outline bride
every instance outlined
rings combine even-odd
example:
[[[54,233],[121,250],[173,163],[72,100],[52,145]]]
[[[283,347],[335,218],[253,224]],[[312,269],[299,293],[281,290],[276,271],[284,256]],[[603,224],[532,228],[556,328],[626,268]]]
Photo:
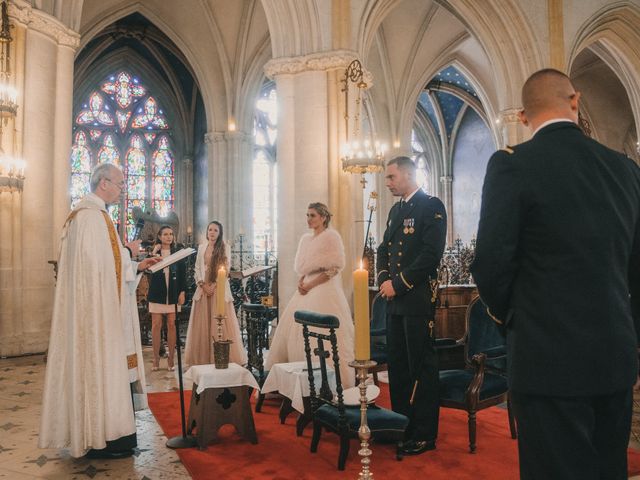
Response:
[[[294,321],[294,312],[298,310],[307,310],[319,313],[335,315],[341,324],[336,331],[340,364],[340,377],[344,388],[353,386],[355,382],[354,370],[347,364],[354,360],[354,328],[350,310],[342,288],[340,273],[345,265],[345,256],[343,244],[340,236],[335,230],[328,228],[331,216],[327,206],[321,203],[312,203],[308,206],[307,217],[307,225],[314,232],[305,234],[301,237],[296,255],[294,268],[299,278],[297,290],[280,316],[264,369],[269,369],[273,364],[305,360],[302,326]]]

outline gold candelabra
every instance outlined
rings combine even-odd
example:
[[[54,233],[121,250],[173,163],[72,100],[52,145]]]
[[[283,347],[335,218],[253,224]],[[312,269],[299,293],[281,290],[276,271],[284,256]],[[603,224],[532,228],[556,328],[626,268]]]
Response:
[[[349,366],[355,368],[357,373],[356,377],[358,381],[358,386],[360,393],[360,426],[358,431],[358,435],[360,440],[360,448],[358,453],[361,458],[361,470],[357,480],[373,480],[373,474],[370,469],[372,451],[369,447],[369,441],[371,437],[371,431],[367,422],[367,404],[368,406],[366,380],[368,376],[368,370],[377,365],[377,362],[370,360],[356,360],[349,363]]]

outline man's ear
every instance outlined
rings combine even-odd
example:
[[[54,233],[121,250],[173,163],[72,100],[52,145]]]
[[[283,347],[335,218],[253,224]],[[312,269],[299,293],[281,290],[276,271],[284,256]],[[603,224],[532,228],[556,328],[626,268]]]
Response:
[[[581,96],[581,92],[576,92],[570,99],[570,106],[573,112],[578,112],[579,107],[579,103]]]
[[[529,121],[524,110],[525,109],[518,111],[518,117],[520,121],[524,126],[528,126],[529,125]]]

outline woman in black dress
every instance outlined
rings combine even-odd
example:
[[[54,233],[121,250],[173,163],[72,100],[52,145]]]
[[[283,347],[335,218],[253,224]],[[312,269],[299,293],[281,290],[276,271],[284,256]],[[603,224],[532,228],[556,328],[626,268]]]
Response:
[[[176,286],[168,267],[151,275],[148,294],[148,306],[152,321],[152,340],[154,357],[152,371],[157,371],[159,368],[162,318],[165,314],[167,318],[168,359],[168,371],[174,371],[174,354],[176,342],[175,317],[175,304],[182,305],[185,301],[185,294],[186,286],[184,262],[177,262]],[[177,251],[173,229],[166,225],[159,229],[152,254],[165,257]]]

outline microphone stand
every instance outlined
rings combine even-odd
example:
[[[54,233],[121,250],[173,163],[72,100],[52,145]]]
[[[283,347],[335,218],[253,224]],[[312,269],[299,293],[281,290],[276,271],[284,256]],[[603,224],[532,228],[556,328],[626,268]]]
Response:
[[[197,445],[197,441],[195,437],[187,435],[186,428],[184,394],[181,354],[181,344],[179,330],[178,303],[177,280],[177,262],[170,266],[170,271],[175,301],[174,305],[175,313],[176,346],[180,400],[181,420],[182,435],[173,437],[167,440],[166,446],[173,449],[190,448]]]

